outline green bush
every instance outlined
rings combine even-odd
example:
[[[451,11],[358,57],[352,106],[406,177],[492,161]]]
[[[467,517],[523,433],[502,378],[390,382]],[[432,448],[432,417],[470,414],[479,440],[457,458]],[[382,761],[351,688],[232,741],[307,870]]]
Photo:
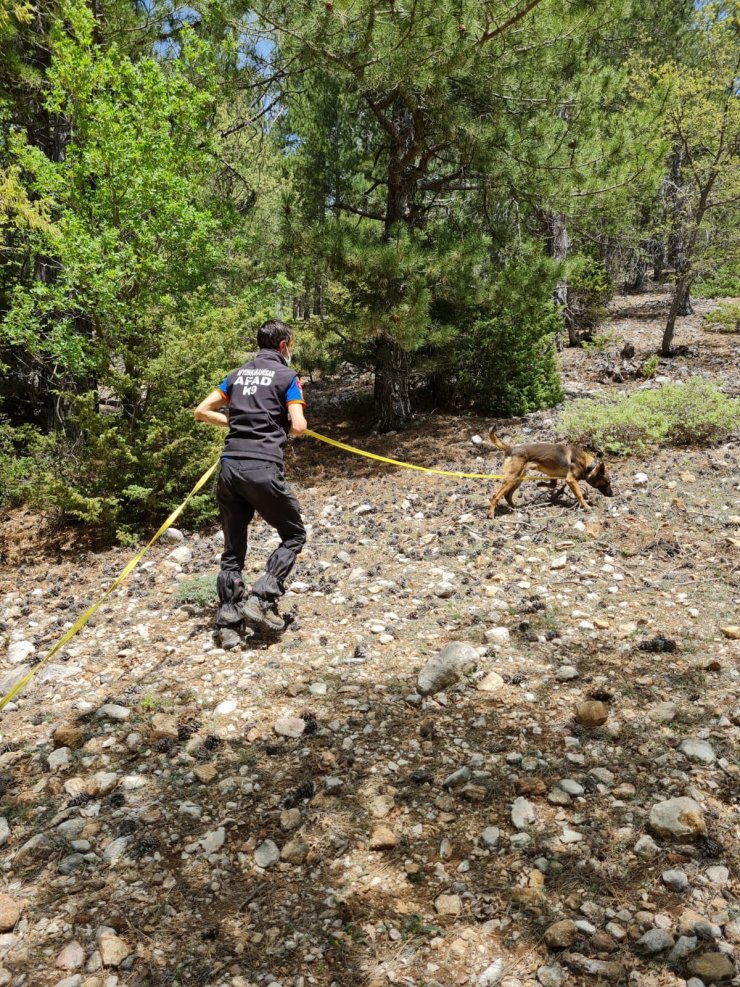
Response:
[[[710,299],[715,298],[735,297],[740,296],[740,274],[737,263],[734,262],[725,266],[719,267],[712,273],[698,279],[692,287],[693,297]]]
[[[740,332],[740,303],[734,302],[727,302],[720,305],[711,312],[704,316],[703,327],[706,331],[723,333],[728,334]]]
[[[207,575],[197,575],[184,579],[177,584],[175,595],[177,601],[184,604],[191,604],[204,607],[216,600],[216,580],[213,574]]]
[[[587,330],[592,329],[607,316],[607,304],[613,293],[613,285],[609,274],[601,261],[587,255],[580,254],[573,257],[566,265],[566,273],[568,284],[568,305],[575,330]]]
[[[704,378],[694,377],[685,384],[666,385],[656,390],[643,390],[616,401],[580,400],[567,407],[562,416],[563,430],[570,441],[581,444],[589,444],[612,454],[623,455],[644,451],[653,445],[672,446],[707,445],[724,440],[740,423],[740,399],[730,399],[714,384]]]

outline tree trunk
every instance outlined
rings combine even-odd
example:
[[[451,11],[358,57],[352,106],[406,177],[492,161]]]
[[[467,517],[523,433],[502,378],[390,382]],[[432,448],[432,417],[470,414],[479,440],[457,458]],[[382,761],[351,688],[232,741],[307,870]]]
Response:
[[[411,416],[411,408],[409,382],[409,356],[396,341],[387,336],[377,341],[375,354],[374,400],[377,418],[376,426],[380,432],[392,431],[404,427]]]
[[[567,259],[571,241],[568,233],[565,215],[556,213],[547,215],[547,222],[549,229],[548,243],[550,257],[563,264]],[[555,287],[554,300],[561,311],[563,322],[568,334],[568,344],[572,347],[580,347],[580,341],[576,332],[569,304],[569,286],[567,280],[564,276]]]
[[[673,340],[677,316],[683,314],[680,310],[685,301],[689,296],[691,281],[691,273],[688,271],[681,274],[677,280],[667,320],[662,339],[660,354],[667,357],[673,355]]]
[[[694,312],[690,297],[690,280],[679,280],[676,284],[676,292],[678,303],[678,308],[677,315],[682,316],[686,316],[690,315]]]
[[[664,278],[665,258],[665,247],[662,241],[656,239],[652,239],[650,245],[650,254],[652,259],[653,271],[653,280],[656,285],[662,284]]]
[[[647,259],[641,250],[635,260],[634,265],[629,277],[625,283],[624,289],[626,293],[635,294],[639,294],[644,292],[647,272]]]

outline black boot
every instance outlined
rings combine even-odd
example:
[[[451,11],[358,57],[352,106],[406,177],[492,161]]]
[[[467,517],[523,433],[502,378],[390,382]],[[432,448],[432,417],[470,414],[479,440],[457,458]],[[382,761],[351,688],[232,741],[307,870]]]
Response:
[[[218,576],[217,583],[218,596],[221,604],[215,618],[216,628],[228,628],[236,630],[244,623],[244,613],[242,607],[245,589],[241,573],[230,571],[221,571]]]

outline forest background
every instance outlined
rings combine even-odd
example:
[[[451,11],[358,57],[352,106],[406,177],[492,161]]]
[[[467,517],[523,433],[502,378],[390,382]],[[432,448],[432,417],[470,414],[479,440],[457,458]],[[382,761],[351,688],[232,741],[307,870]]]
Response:
[[[614,290],[641,291],[648,277],[673,284],[673,300],[655,344],[665,357],[673,353],[676,317],[690,310],[692,296],[740,295],[737,205],[740,195],[740,6],[736,0],[711,3],[617,0],[264,0],[244,7],[236,0],[212,0],[181,6],[149,0],[0,0],[0,500],[37,504],[130,542],[185,491],[215,456],[218,439],[195,425],[191,408],[250,351],[258,323],[274,315],[299,323],[298,365],[308,375],[353,371],[373,374],[375,427],[386,431],[404,427],[419,399],[500,416],[522,415],[561,400],[555,347],[587,341]],[[209,494],[196,502],[195,521],[212,511]]]

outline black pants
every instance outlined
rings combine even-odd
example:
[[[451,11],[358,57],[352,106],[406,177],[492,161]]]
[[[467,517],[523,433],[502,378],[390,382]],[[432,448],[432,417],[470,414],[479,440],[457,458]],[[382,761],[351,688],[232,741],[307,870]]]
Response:
[[[254,585],[251,592],[266,600],[275,600],[285,592],[284,583],[306,541],[306,533],[297,499],[285,482],[282,465],[263,461],[229,458],[223,458],[221,464],[217,488],[217,495],[225,541],[221,562],[221,570],[241,573],[247,553],[248,526],[257,511],[270,526],[277,530],[282,542],[268,558],[265,572]]]

